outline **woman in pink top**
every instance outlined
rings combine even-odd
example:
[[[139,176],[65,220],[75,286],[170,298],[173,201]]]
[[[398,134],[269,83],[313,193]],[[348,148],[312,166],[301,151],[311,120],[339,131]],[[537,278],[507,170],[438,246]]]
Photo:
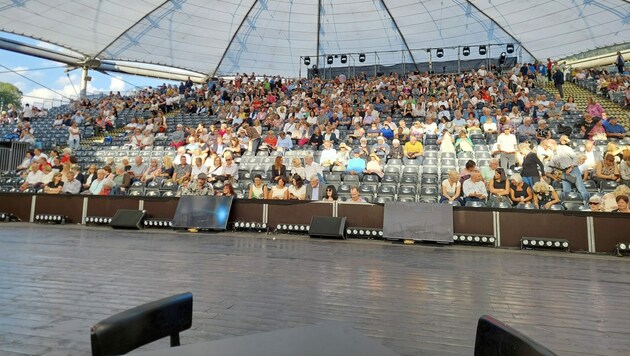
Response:
[[[594,100],[593,97],[588,97],[587,101],[588,103],[586,109],[587,113],[594,117],[602,118],[602,116],[604,112],[604,110],[601,105]]]

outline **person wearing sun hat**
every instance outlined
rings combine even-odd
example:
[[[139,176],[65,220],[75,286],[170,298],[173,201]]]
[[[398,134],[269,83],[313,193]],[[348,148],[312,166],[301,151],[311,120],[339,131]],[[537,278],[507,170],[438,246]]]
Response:
[[[373,153],[369,155],[370,159],[366,166],[366,168],[364,172],[366,174],[374,175],[378,176],[379,181],[384,175],[384,173],[380,164],[380,160],[379,156],[375,153]]]

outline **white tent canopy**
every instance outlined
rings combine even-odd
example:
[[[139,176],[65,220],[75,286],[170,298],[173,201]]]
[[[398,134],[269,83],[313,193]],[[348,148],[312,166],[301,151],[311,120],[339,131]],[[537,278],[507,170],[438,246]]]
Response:
[[[0,30],[48,42],[74,51],[86,57],[109,61],[123,61],[158,64],[209,75],[228,75],[240,72],[249,72],[295,76],[302,65],[301,56],[311,56],[313,63],[324,54],[366,53],[367,63],[391,64],[428,61],[427,48],[444,48],[444,60],[457,58],[458,47],[471,45],[471,58],[479,57],[475,45],[514,43],[525,58],[559,58],[595,48],[626,42],[630,39],[630,3],[622,0],[427,0],[153,0],[63,1],[24,0],[0,2]],[[489,55],[498,58],[499,50]],[[349,61],[358,61],[355,54]]]

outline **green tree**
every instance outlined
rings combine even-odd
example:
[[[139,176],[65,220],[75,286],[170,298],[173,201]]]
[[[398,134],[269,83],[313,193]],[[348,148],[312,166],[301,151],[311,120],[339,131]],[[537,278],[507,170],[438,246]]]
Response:
[[[22,108],[21,101],[23,93],[19,89],[13,85],[9,83],[0,82],[0,104],[5,111],[9,104],[13,104],[17,108]]]

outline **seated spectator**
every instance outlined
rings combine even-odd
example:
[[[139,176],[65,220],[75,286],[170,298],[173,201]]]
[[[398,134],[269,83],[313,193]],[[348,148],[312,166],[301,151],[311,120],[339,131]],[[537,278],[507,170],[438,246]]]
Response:
[[[100,170],[97,170],[97,178],[90,183],[90,187],[89,188],[86,192],[93,195],[102,195],[112,187],[108,188],[107,188],[105,184],[106,182],[106,170],[102,169],[98,169]]]
[[[62,182],[62,174],[63,173],[59,172],[58,173],[54,173],[52,180],[45,186],[44,187],[44,192],[47,194],[58,194],[62,191],[64,184],[64,182]]]
[[[345,143],[341,143],[339,146],[339,150],[337,152],[334,164],[334,166],[345,168],[350,157],[350,148]]]
[[[20,164],[16,169],[18,172],[23,171],[29,168],[32,162],[33,156],[33,152],[31,151],[27,151],[24,158]]]
[[[41,184],[44,174],[39,168],[39,163],[32,163],[28,172],[25,176],[25,181],[20,187],[20,192],[28,189],[32,189]]]
[[[518,127],[517,130],[518,141],[520,142],[531,141],[536,138],[536,129],[537,128],[532,125],[532,119],[530,118],[526,118],[523,120],[523,124]]]
[[[454,145],[456,150],[456,152],[472,152],[474,151],[473,147],[473,143],[472,141],[467,135],[466,131],[462,130],[459,133]]]
[[[524,204],[533,200],[533,193],[531,187],[526,184],[520,174],[516,173],[510,177],[510,198],[512,202],[515,206],[517,205]]]
[[[291,185],[288,189],[289,195],[289,199],[306,200],[306,187],[303,180],[301,176],[297,175],[293,175],[291,179],[292,180]]]
[[[460,180],[462,183],[468,179],[472,176],[474,172],[478,171],[478,169],[476,163],[472,160],[468,160],[465,165],[464,170],[463,168],[460,172]]]
[[[143,161],[143,158],[140,156],[136,156],[134,160],[134,164],[131,165],[130,169],[125,168],[126,171],[129,171],[129,174],[133,180],[134,181],[138,181],[144,174],[147,171],[148,167]]]
[[[376,154],[379,158],[383,159],[389,155],[390,148],[388,144],[385,142],[385,138],[382,136],[380,136],[376,138],[376,142],[372,147],[372,153]]]
[[[600,187],[603,181],[620,181],[620,177],[619,166],[615,161],[615,157],[611,154],[606,154],[603,160],[597,162],[594,175],[593,176],[593,180],[597,182]]]
[[[174,181],[181,185],[183,182],[184,177],[188,177],[190,182],[190,178],[192,171],[192,167],[187,162],[187,155],[186,157],[185,155],[180,157],[180,164],[174,166],[174,172],[172,178]]]
[[[610,212],[618,208],[617,205],[616,198],[619,196],[628,196],[630,193],[630,187],[623,185],[619,185],[614,191],[604,194],[602,198],[602,211]]]
[[[328,185],[326,188],[326,190],[322,200],[327,201],[335,201],[339,199],[338,196],[338,194],[335,186],[333,185]]]
[[[533,189],[534,204],[537,208],[549,210],[553,205],[560,203],[560,199],[554,188],[550,185],[543,181],[540,181],[534,184]]]
[[[369,138],[375,138],[381,135],[381,130],[378,128],[377,123],[373,122],[370,126],[366,131],[366,136]]]
[[[305,161],[304,172],[305,176],[310,177],[314,176],[312,175],[316,175],[319,177],[320,181],[325,182],[321,166],[318,163],[314,162],[314,160],[312,155],[308,154],[304,159]]]
[[[187,191],[181,194],[187,195],[200,196],[210,196],[214,195],[214,190],[211,183],[210,185],[208,182],[206,173],[201,173],[195,178],[197,179],[191,177],[191,182],[188,187]]]
[[[353,152],[353,158],[350,159],[346,167],[346,173],[352,175],[357,175],[361,178],[366,168],[366,164],[365,160],[361,158],[361,152],[356,148]]]
[[[373,152],[370,156],[370,161],[367,162],[366,168],[363,173],[369,175],[375,175],[380,182],[381,178],[385,175],[380,164],[380,158],[374,153]]]
[[[483,132],[488,135],[492,135],[497,134],[498,130],[497,125],[498,124],[492,120],[494,119],[490,116],[487,116],[482,128],[483,128]]]
[[[229,147],[225,150],[223,154],[224,156],[229,152],[232,157],[241,157],[243,150],[239,141],[236,137],[234,137],[230,139],[230,143]]]
[[[591,212],[603,212],[603,202],[602,197],[598,196],[599,195],[594,195],[589,198],[588,204]]]
[[[422,143],[419,142],[415,136],[411,136],[408,142],[404,146],[404,153],[403,162],[407,165],[410,161],[417,160],[419,165],[423,165],[422,164],[424,160],[423,153],[424,155],[424,149]]]
[[[539,120],[538,123],[538,127],[536,131],[536,138],[539,144],[540,143],[547,139],[551,139],[552,137],[552,133],[548,125],[546,120]]]
[[[365,203],[366,201],[360,195],[360,194],[359,190],[357,186],[352,186],[350,189],[350,199],[346,200],[349,202],[358,203]]]
[[[618,117],[611,117],[607,119],[603,124],[607,138],[612,138],[623,139],[626,135],[626,131],[624,127],[618,123]]]
[[[619,164],[619,172],[622,183],[626,185],[630,185],[630,150],[627,155],[625,151],[624,153],[624,157],[623,161]]]
[[[487,198],[487,191],[486,186],[481,175],[479,171],[474,171],[471,175],[469,179],[465,180],[462,186],[464,202],[466,203],[470,201],[485,201]]]
[[[190,195],[189,193],[189,189],[191,189],[190,176],[184,176],[181,180],[181,182],[178,187],[178,192],[177,190],[176,196],[181,197],[181,196]]]
[[[628,202],[629,202],[629,198],[628,195],[620,195],[615,198],[617,205],[617,209],[616,209],[611,212],[626,213],[630,213],[630,210]]]
[[[508,181],[505,172],[502,168],[499,167],[494,171],[494,175],[491,181],[488,182],[488,188],[490,195],[489,200],[495,203],[507,202],[511,203],[509,182]]]
[[[513,166],[516,164],[516,160],[517,142],[516,136],[511,133],[511,128],[508,124],[503,127],[503,132],[498,136],[497,141],[497,149],[500,153],[500,164],[503,169],[507,172]]]
[[[282,156],[276,156],[274,163],[271,168],[271,183],[276,183],[281,177],[286,179],[287,177],[287,172],[286,167],[283,163],[283,159]]]
[[[392,146],[390,147],[390,151],[388,155],[387,154],[387,159],[402,159],[405,155],[403,146],[400,145],[400,141],[398,139],[394,139],[392,142]]]
[[[191,180],[193,180],[197,179],[198,175],[201,174],[206,174],[206,176],[208,172],[208,168],[204,165],[203,164],[203,159],[200,157],[196,157],[193,165],[191,171]]]
[[[566,103],[564,105],[563,110],[570,113],[577,112],[578,112],[578,108],[574,98],[573,96],[569,96]]]
[[[461,205],[464,205],[461,196],[462,185],[460,181],[458,172],[454,170],[450,170],[448,173],[448,178],[443,181],[441,185],[442,187],[441,197],[439,202],[442,203],[446,202],[450,203],[457,202]]]
[[[236,196],[236,193],[232,184],[228,182],[224,184],[221,191],[217,192],[216,193],[217,196]]]
[[[259,148],[259,150],[265,150],[271,152],[276,150],[278,139],[275,134],[273,130],[268,130],[263,140],[263,142]]]
[[[79,194],[81,190],[82,186],[81,181],[76,178],[76,172],[71,170],[64,174],[66,174],[66,181],[65,181],[60,193],[63,194]]]
[[[309,141],[309,145],[317,150],[323,145],[323,136],[319,127],[320,126],[315,126],[313,133],[310,138]]]
[[[253,179],[253,183],[249,185],[248,199],[268,199],[268,188],[263,182],[262,178],[260,174],[256,174]]]
[[[279,138],[278,138],[276,150],[281,153],[289,151],[293,149],[293,143],[290,137],[283,131],[282,130],[279,134]]]
[[[332,145],[332,141],[326,140],[323,144],[324,149],[322,150],[320,158],[320,165],[323,167],[330,167],[334,165],[337,157],[337,151]]]
[[[221,174],[215,177],[218,181],[224,182],[227,181],[232,183],[238,180],[238,165],[233,161],[233,157],[229,154],[226,154],[224,158],[224,162],[221,169]]]
[[[130,173],[126,172],[122,164],[116,165],[114,174],[111,180],[114,184],[113,183],[111,194],[116,195],[125,195],[131,185],[132,179]]]
[[[306,200],[323,200],[325,193],[325,188],[320,182],[319,178],[316,176],[312,176],[308,185],[306,185]]]
[[[603,141],[607,140],[607,136],[606,133],[605,128],[603,125],[603,119],[595,118],[593,120],[594,124],[588,134],[585,138],[587,138],[592,141]]]
[[[178,124],[175,131],[171,133],[170,138],[171,141],[170,146],[173,147],[178,148],[184,145],[185,143],[185,133],[183,130],[183,126],[180,124]]]
[[[280,176],[278,180],[276,181],[276,185],[272,187],[269,193],[269,198],[275,200],[288,200],[289,198],[289,192],[287,187],[286,186],[286,178],[281,176]]]

